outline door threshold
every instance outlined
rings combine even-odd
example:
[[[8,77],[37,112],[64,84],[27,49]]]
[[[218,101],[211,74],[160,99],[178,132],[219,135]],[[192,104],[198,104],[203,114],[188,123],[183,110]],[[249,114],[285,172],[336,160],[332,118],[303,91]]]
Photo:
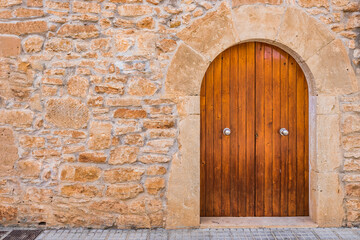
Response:
[[[318,227],[318,225],[312,221],[310,217],[200,217],[200,228],[311,228]]]

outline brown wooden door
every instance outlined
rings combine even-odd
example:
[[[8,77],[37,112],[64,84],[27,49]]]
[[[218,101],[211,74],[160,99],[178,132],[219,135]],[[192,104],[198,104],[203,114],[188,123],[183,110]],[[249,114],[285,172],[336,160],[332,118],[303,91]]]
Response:
[[[201,216],[308,216],[308,200],[309,196],[308,181],[308,93],[307,82],[301,69],[297,63],[290,55],[278,48],[264,43],[245,43],[230,48],[219,55],[210,65],[204,77],[201,90],[201,209]],[[289,131],[289,135],[283,137],[279,132],[280,128],[285,128]],[[229,128],[232,133],[228,136],[223,134],[223,128]]]

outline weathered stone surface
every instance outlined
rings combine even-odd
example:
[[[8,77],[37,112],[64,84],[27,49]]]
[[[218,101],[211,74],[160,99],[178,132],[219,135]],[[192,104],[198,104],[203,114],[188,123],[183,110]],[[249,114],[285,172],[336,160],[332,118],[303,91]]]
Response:
[[[280,7],[276,7],[257,5],[250,6],[246,5],[233,10],[234,21],[234,25],[237,30],[237,36],[240,41],[251,39],[275,39],[283,16],[286,8]]]
[[[68,93],[73,96],[81,97],[85,97],[87,94],[89,83],[87,79],[83,77],[79,76],[74,76],[69,79],[67,86]]]
[[[124,85],[121,83],[107,83],[105,84],[97,85],[95,86],[95,90],[97,93],[101,93],[114,94],[120,95],[124,94]]]
[[[123,214],[127,213],[128,209],[127,205],[124,202],[111,200],[105,200],[101,201],[95,202],[90,205],[90,209],[96,210],[102,212],[113,212]]]
[[[88,2],[74,1],[73,4],[73,10],[74,12],[85,13],[98,13],[101,11],[101,7],[100,4],[93,2]]]
[[[21,18],[39,17],[45,16],[44,15],[44,11],[40,9],[35,9],[21,8],[17,8],[13,13],[16,17]]]
[[[146,189],[148,193],[154,195],[158,193],[160,191],[165,187],[165,180],[164,178],[156,177],[152,177],[154,178],[150,178],[146,179],[145,184]]]
[[[27,5],[27,6],[32,7],[42,7],[43,5],[43,1],[41,0],[28,0],[26,1]]]
[[[55,98],[47,101],[46,108],[46,115],[45,117],[47,121],[53,124],[58,127],[63,128],[73,128],[78,129],[84,126],[87,122],[89,118],[89,111],[87,107],[79,100],[72,98],[65,98],[59,99]]]
[[[44,42],[44,38],[40,36],[34,35],[33,36],[29,36],[29,37],[23,40],[23,48],[25,52],[30,53],[35,53],[41,51]]]
[[[308,8],[315,7],[322,7],[329,8],[329,1],[327,0],[299,0],[298,2],[300,6]]]
[[[129,134],[124,137],[124,142],[126,145],[130,145],[143,146],[145,141],[144,142],[144,137],[140,134]]]
[[[48,30],[47,23],[46,21],[20,21],[22,22],[10,23],[0,23],[0,34],[8,34],[19,35],[35,33],[42,33],[47,31]]]
[[[220,6],[217,11],[206,14],[203,18],[197,20],[190,26],[184,29],[177,34],[178,37],[193,48],[197,50],[207,56],[211,59],[213,59],[220,53],[224,50],[229,47],[236,42],[236,38],[234,34],[234,29],[230,10],[224,1]],[[214,28],[217,31],[213,31]]]
[[[84,152],[79,154],[79,162],[97,163],[105,163],[106,161],[107,156],[103,153],[97,152]]]
[[[162,175],[166,174],[167,171],[165,167],[161,166],[154,165],[156,166],[151,166],[147,168],[146,173],[146,174],[151,176],[156,175]]]
[[[200,147],[200,141],[198,137],[200,133],[200,116],[190,116],[180,122],[179,131],[180,131],[178,140],[181,147],[180,150],[181,158],[180,160],[178,155],[173,156],[168,183],[167,197],[168,201],[167,209],[166,226],[170,228],[177,226],[198,226],[200,217],[198,209],[199,209],[200,189],[200,178],[198,169],[200,169],[200,156],[198,150]],[[180,181],[190,189],[193,189],[193,191],[184,192],[178,183]],[[182,208],[183,205],[187,205],[186,209]],[[182,218],[176,217],[181,214]]]
[[[118,125],[115,129],[115,131],[114,129],[115,135],[121,135],[129,133],[132,133],[141,132],[141,126],[138,121],[134,120],[120,119],[121,120],[117,121]]]
[[[71,40],[69,39],[53,38],[46,42],[45,47],[46,50],[55,52],[59,52],[63,51],[64,52],[68,52],[72,50],[73,48],[73,44]]]
[[[26,189],[24,199],[25,202],[40,203],[49,203],[51,202],[54,195],[54,193],[52,189],[39,188],[35,187],[30,187]]]
[[[144,5],[122,5],[117,8],[119,15],[125,17],[134,17],[146,15],[152,13],[152,7]]]
[[[65,181],[69,181],[74,182],[72,181],[86,182],[90,182],[98,180],[100,177],[101,169],[97,167],[93,167],[91,166],[87,167],[83,166],[77,166],[67,165],[62,169],[61,174],[61,180]]]
[[[344,171],[359,171],[360,169],[360,160],[356,159],[345,159],[344,164],[344,168],[343,166]]]
[[[171,39],[164,39],[160,40],[157,44],[157,47],[164,52],[171,52],[175,50],[177,46],[177,44],[175,40]]]
[[[18,213],[18,209],[14,207],[10,206],[0,205],[0,222],[7,223],[7,224],[15,220],[16,220],[17,215]]]
[[[128,88],[128,92],[130,95],[139,96],[150,96],[154,95],[158,88],[156,85],[156,84],[149,80],[141,78],[137,79],[135,79],[130,81]]]
[[[189,47],[183,44],[182,43],[177,51],[169,67],[165,84],[166,92],[167,94],[192,95],[198,95],[200,92],[200,88],[203,76],[209,63],[207,60],[194,51]]]
[[[359,115],[351,114],[347,114],[343,116],[342,127],[341,129],[344,134],[347,134],[355,132],[359,132],[360,130],[360,117]]]
[[[0,112],[0,123],[3,124],[9,124],[15,127],[30,127],[32,124],[34,113],[28,110],[19,111],[21,110],[7,110],[1,109]]]
[[[144,191],[142,185],[138,184],[132,184],[128,183],[130,184],[126,184],[112,185],[108,186],[107,190],[106,191],[106,196],[112,197],[120,199],[128,199],[136,197],[136,196]]]
[[[19,55],[21,51],[21,41],[19,37],[11,36],[0,36],[0,57],[4,57],[15,56]]]
[[[26,178],[38,178],[40,173],[41,167],[41,165],[39,161],[35,160],[22,160],[17,163],[18,173],[21,177]]]
[[[22,0],[1,0],[0,3],[0,7],[8,7],[12,6],[19,5],[22,3]]]
[[[321,49],[318,53],[314,55],[310,58],[306,62],[314,76],[316,86],[316,90],[318,94],[322,94],[335,95],[356,92],[358,88],[355,75],[352,68],[345,48],[341,40],[336,40]],[[343,61],[338,61],[340,57]],[[339,81],[340,78],[343,81]]]
[[[90,128],[90,136],[88,144],[89,149],[98,150],[109,148],[111,143],[111,138],[112,124],[108,122],[92,122]]]
[[[301,10],[294,8],[289,7],[286,11],[284,16],[280,27],[278,33],[277,41],[282,43],[300,56],[304,60],[306,60],[317,52],[323,47],[330,43],[334,38],[333,34],[329,31],[322,25],[314,19]]]
[[[0,161],[1,167],[0,176],[10,176],[13,172],[15,162],[18,158],[18,150],[14,143],[14,137],[12,129],[7,127],[1,127],[0,130]]]
[[[132,109],[120,108],[122,109],[117,109],[114,113],[114,117],[117,118],[134,119],[145,118],[147,115],[146,111],[141,109]]]
[[[333,146],[340,146],[340,120],[338,115],[317,115],[317,131],[316,135],[317,139],[317,159],[316,164],[312,164],[310,168],[320,171],[324,171],[326,168],[329,171],[333,171],[339,168],[341,164],[341,153],[339,149]],[[312,161],[309,162],[312,163]]]
[[[148,216],[144,215],[125,215],[119,217],[116,222],[117,226],[121,227],[130,228],[149,228],[150,226],[150,220]]]
[[[144,120],[143,124],[144,128],[149,129],[164,129],[173,128],[175,125],[175,121],[171,119],[153,119],[149,120]]]
[[[153,17],[146,17],[142,19],[137,23],[137,26],[140,28],[149,29],[153,29],[155,25],[155,21],[154,21]]]
[[[360,184],[358,183],[350,183],[352,184],[347,184],[345,185],[345,189],[347,196],[352,197],[360,197]]]
[[[259,3],[268,4],[272,4],[277,5],[281,4],[282,1],[280,0],[233,0],[232,2],[232,6],[235,7],[242,5],[253,4]]]
[[[28,148],[43,148],[45,145],[45,138],[41,137],[37,137],[28,135],[23,135],[19,137],[19,142],[21,147]]]
[[[95,25],[89,25],[69,24],[64,24],[58,31],[58,36],[64,37],[68,37],[84,39],[98,37],[99,35],[99,31]]]
[[[139,181],[144,173],[145,171],[144,169],[136,167],[123,167],[125,168],[120,168],[108,170],[104,172],[104,180],[109,183],[119,183],[131,181]]]
[[[93,198],[91,197],[101,196],[101,192],[94,186],[90,186],[84,185],[77,184],[73,185],[66,185],[61,187],[61,194],[68,197],[76,197],[80,198],[84,197],[88,197]]]
[[[165,163],[170,161],[171,159],[170,157],[162,155],[148,154],[147,155],[143,155],[139,157],[139,161],[146,164],[157,163]]]
[[[111,151],[109,162],[109,164],[119,164],[132,163],[136,161],[139,150],[139,148],[137,147],[120,146]]]

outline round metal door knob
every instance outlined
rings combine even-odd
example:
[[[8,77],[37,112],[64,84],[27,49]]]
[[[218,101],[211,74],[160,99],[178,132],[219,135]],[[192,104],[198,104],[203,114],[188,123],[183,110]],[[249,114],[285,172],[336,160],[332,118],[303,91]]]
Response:
[[[281,128],[279,132],[280,132],[280,135],[285,136],[286,136],[290,133],[289,132],[287,129],[283,128]]]
[[[223,133],[224,135],[229,136],[231,134],[231,130],[228,128],[224,128]]]

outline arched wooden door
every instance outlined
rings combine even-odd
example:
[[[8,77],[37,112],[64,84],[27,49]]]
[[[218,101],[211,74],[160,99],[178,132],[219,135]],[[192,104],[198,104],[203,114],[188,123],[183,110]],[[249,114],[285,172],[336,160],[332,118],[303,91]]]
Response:
[[[308,131],[308,88],[304,74],[297,62],[290,55],[278,48],[269,44],[257,43],[246,43],[231,47],[216,57],[209,67],[204,77],[201,92],[201,216],[305,216],[309,214],[309,200]],[[283,131],[284,136],[279,133],[282,128],[288,130],[288,135]],[[230,135],[226,135],[225,128],[230,128]]]

